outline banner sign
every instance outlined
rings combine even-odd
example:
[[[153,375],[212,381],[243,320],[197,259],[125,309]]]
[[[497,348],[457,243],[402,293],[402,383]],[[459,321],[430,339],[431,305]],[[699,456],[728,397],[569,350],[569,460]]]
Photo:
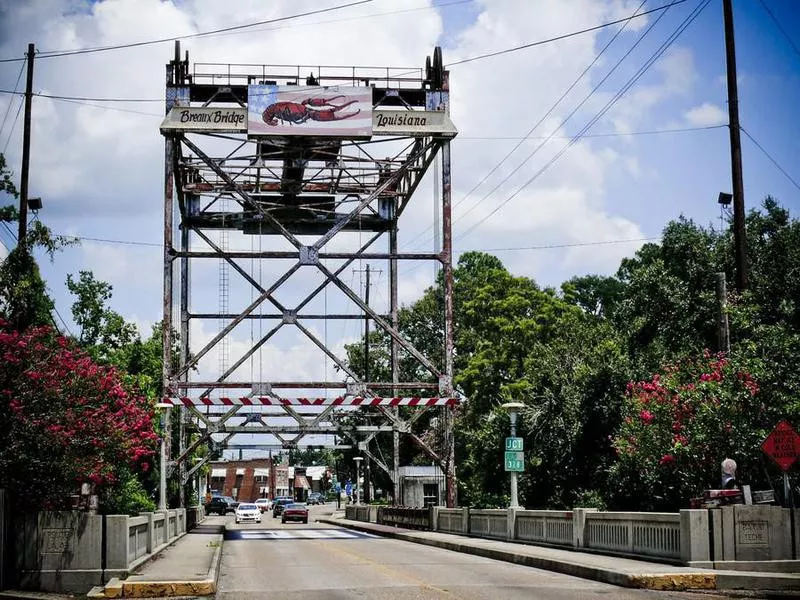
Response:
[[[372,87],[318,86],[284,86],[259,84],[248,86],[248,135],[253,136],[297,136],[357,138],[369,138],[372,134]]]
[[[372,117],[372,130],[374,135],[391,135],[424,136],[433,135],[445,137],[453,137],[458,133],[446,112],[440,111],[379,110],[375,110]]]
[[[236,107],[231,108],[189,107],[174,106],[169,112],[161,125],[161,130],[202,131],[243,132],[247,130],[247,109]]]

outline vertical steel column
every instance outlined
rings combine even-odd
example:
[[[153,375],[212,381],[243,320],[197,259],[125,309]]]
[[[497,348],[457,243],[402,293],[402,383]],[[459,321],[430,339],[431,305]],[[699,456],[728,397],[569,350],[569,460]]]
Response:
[[[444,332],[445,336],[444,381],[439,393],[452,397],[453,393],[453,357],[454,351],[453,306],[452,223],[451,188],[451,158],[449,141],[444,141],[441,148],[442,154],[442,238],[443,242],[441,255],[444,277],[444,309],[445,315]],[[446,461],[447,469],[446,478],[447,500],[447,508],[454,508],[457,502],[455,468],[453,407],[445,409],[447,415],[445,440],[447,457]]]
[[[399,493],[399,431],[397,425],[397,419],[399,415],[399,407],[393,407],[392,412],[395,417],[392,428],[393,444],[393,469],[392,473],[393,495],[393,502],[396,506],[400,504]],[[389,285],[390,315],[392,327],[397,329],[398,325],[398,262],[395,257],[389,260]],[[391,342],[391,361],[392,383],[397,384],[399,380],[398,347],[396,340],[392,337]],[[389,231],[389,253],[393,256],[397,254],[398,247],[397,238],[397,222],[396,215],[392,215],[392,226]],[[393,394],[398,395],[400,391],[393,387]]]
[[[179,290],[180,298],[180,366],[184,367],[189,359],[189,290],[190,286],[189,275],[189,258],[184,255],[179,261],[180,273],[180,286]],[[178,413],[179,417],[179,456],[183,456],[186,446],[186,420],[189,414],[185,407],[181,406]],[[189,252],[189,229],[186,225],[182,225],[180,235],[180,247],[183,252]],[[186,470],[186,461],[179,461],[179,481],[184,482]],[[181,483],[180,492],[180,506],[185,508],[185,486]],[[188,371],[179,377],[183,381],[188,381]],[[199,485],[198,487],[198,503],[199,501]]]
[[[175,140],[168,135],[165,139],[165,162],[164,199],[163,274],[164,278],[163,287],[162,354],[162,397],[173,396],[176,390],[172,390],[170,384],[172,374],[171,363],[172,332],[173,312],[172,308],[173,292],[173,240],[174,184],[173,155]],[[164,451],[165,456],[162,461],[162,470],[166,470],[171,454],[171,416],[167,410],[166,412],[163,432],[164,438]],[[176,62],[167,65],[166,76],[167,85],[174,81]],[[161,489],[162,495],[161,502],[166,509],[169,505],[165,497],[165,490]]]

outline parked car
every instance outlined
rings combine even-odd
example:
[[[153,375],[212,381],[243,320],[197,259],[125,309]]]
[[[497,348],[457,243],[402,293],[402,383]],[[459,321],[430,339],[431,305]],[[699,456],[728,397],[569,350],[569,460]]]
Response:
[[[236,524],[244,522],[248,522],[261,523],[262,518],[261,515],[261,511],[255,503],[240,503],[236,509],[235,514],[235,520]]]
[[[231,499],[229,501],[228,497],[219,496],[211,497],[211,500],[205,504],[205,512],[209,515],[215,513],[223,516],[229,512],[235,512],[236,508],[235,504],[239,504]]]
[[[254,504],[259,508],[262,514],[272,508],[272,501],[267,498],[260,498],[255,500]]]
[[[311,492],[308,497],[307,502],[308,505],[312,505],[325,504],[325,499],[322,493],[318,492]]]
[[[280,515],[281,515],[286,505],[294,503],[294,499],[290,497],[277,497],[273,502],[273,518],[275,518]]]
[[[290,503],[285,506],[281,515],[281,522],[284,523],[288,521],[300,521],[307,524],[308,522],[308,509],[306,504],[298,503]]]

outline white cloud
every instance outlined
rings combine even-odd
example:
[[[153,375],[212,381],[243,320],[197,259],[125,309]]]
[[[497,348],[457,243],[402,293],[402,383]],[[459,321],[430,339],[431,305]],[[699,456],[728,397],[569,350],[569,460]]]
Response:
[[[727,114],[720,106],[706,102],[701,105],[692,108],[684,113],[685,121],[694,127],[710,126],[722,124],[727,121]]]

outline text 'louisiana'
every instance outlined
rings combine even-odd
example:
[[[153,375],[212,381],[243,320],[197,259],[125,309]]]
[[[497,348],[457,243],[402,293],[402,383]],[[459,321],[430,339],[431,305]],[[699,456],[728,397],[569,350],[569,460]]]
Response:
[[[410,126],[425,127],[427,124],[427,117],[423,116],[407,115],[391,115],[393,116],[377,115],[377,127],[396,126]]]

